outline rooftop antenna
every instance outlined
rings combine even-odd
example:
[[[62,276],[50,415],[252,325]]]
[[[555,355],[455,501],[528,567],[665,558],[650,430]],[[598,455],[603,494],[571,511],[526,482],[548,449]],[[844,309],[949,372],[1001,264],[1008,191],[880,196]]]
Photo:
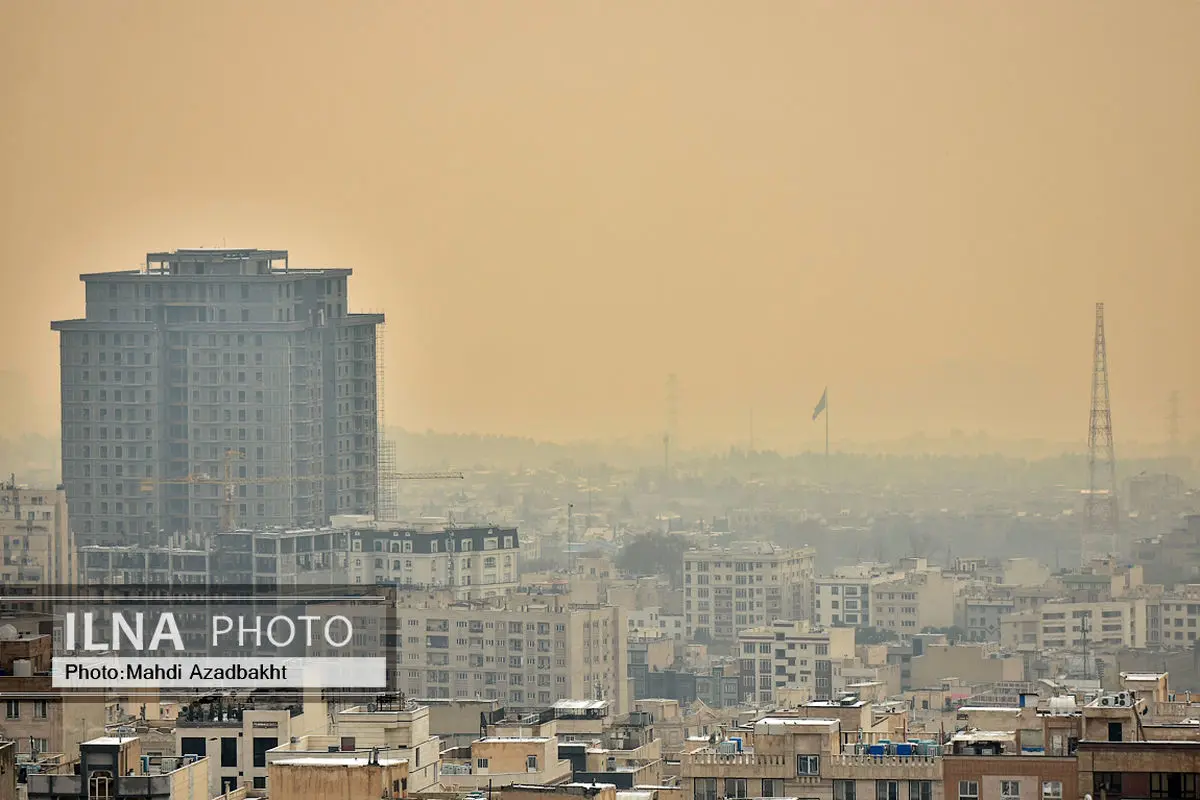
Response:
[[[574,503],[568,503],[568,519],[567,542],[568,568],[568,581],[569,583],[574,572],[574,561],[573,534],[573,513]],[[571,587],[568,582],[568,589]]]

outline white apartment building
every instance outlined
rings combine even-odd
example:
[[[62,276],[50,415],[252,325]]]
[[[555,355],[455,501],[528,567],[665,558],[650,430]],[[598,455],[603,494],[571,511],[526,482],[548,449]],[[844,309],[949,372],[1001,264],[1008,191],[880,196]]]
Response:
[[[1200,585],[1191,584],[1177,586],[1175,591],[1147,601],[1147,638],[1148,646],[1157,646],[1168,649],[1193,648],[1200,630]]]
[[[684,641],[685,619],[684,615],[663,614],[661,607],[656,606],[626,612],[628,616],[628,630],[630,634],[650,632],[655,632],[674,641]]]
[[[738,648],[742,699],[751,702],[774,703],[776,690],[791,686],[809,690],[812,697],[821,700],[831,699],[838,680],[833,671],[845,660],[855,656],[854,629],[845,627],[816,629],[806,621],[791,621],[779,620],[771,625],[745,630],[738,634]]]
[[[1046,603],[1038,610],[1004,617],[1001,624],[1001,643],[1005,646],[1024,650],[1067,649],[1081,649],[1087,647],[1109,647],[1142,648],[1146,647],[1147,615],[1147,602],[1143,597],[1125,600],[1087,603],[1055,602]]]
[[[690,549],[683,555],[685,631],[688,641],[705,640],[733,643],[739,631],[785,619],[807,619],[811,617],[815,554],[814,548],[785,549],[768,543],[742,543],[730,548]]]
[[[919,633],[926,627],[948,627],[954,624],[956,582],[954,578],[944,575],[940,569],[928,567],[924,559],[902,559],[903,577],[883,582],[872,587],[872,617],[874,627],[907,635]]]
[[[518,588],[520,539],[517,529],[492,526],[447,527],[443,526],[416,527],[409,525],[391,527],[395,523],[375,523],[372,528],[349,530],[350,556],[348,566],[350,582],[357,584],[396,584],[402,586],[425,586],[451,589],[458,600],[480,599],[504,595]]]
[[[0,587],[72,586],[78,583],[75,542],[70,528],[65,490],[61,486],[55,489],[29,488],[8,480],[0,484],[0,544],[3,548],[3,559],[0,563]]]
[[[837,626],[868,627],[873,625],[871,613],[871,593],[875,586],[898,578],[897,572],[887,564],[860,564],[856,566],[837,568],[832,575],[814,578],[814,607],[811,620],[819,627]]]
[[[509,708],[540,708],[562,699],[606,699],[618,714],[627,712],[632,701],[628,685],[628,627],[624,610],[616,606],[568,605],[564,598],[546,596],[545,602],[509,601],[505,606],[475,602],[447,604],[430,602],[428,594],[407,593],[397,602],[398,685],[407,695],[435,699],[470,697],[502,700]]]

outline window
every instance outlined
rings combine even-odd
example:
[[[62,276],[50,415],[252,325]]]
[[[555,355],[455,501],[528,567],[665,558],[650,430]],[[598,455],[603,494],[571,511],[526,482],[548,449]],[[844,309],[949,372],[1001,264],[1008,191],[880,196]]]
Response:
[[[913,781],[909,780],[909,800],[932,800],[932,781]]]
[[[696,778],[694,781],[694,792],[695,800],[717,800],[716,778]]]
[[[1150,773],[1150,789],[1149,798],[1172,798],[1172,800],[1179,800],[1183,798],[1197,798],[1197,776],[1193,773]]]
[[[262,768],[266,766],[266,752],[278,746],[278,739],[275,737],[253,737],[253,767],[258,768]]]
[[[1000,783],[1000,794],[1001,800],[1020,800],[1020,781],[1003,780]]]
[[[1123,741],[1123,726],[1121,722],[1108,722],[1108,742],[1118,742]]]
[[[195,755],[201,757],[207,756],[207,741],[205,737],[182,737],[180,740],[179,755]]]
[[[235,737],[225,737],[221,738],[220,755],[221,768],[236,768],[238,764],[238,739]]]
[[[833,780],[833,800],[856,800],[856,780]]]
[[[476,767],[479,769],[487,769],[489,766],[489,758],[478,758],[476,761]]]
[[[815,755],[805,755],[801,754],[796,756],[796,772],[798,776],[814,776],[819,775],[819,756]]]
[[[526,759],[526,768],[527,772],[536,772],[538,769],[538,759],[536,755],[528,755]]]
[[[899,782],[892,780],[875,780],[876,793],[876,800],[899,800]]]
[[[959,800],[979,800],[979,784],[975,781],[959,781],[958,794]]]
[[[1063,789],[1062,782],[1058,781],[1044,781],[1042,784],[1042,796],[1043,800],[1060,800],[1063,796]]]
[[[725,794],[726,798],[745,798],[748,796],[747,787],[747,780],[743,778],[726,778],[724,783],[725,785]]]
[[[762,797],[767,798],[783,797],[784,793],[784,781],[781,779],[762,779]]]
[[[20,719],[20,702],[15,700],[10,700],[6,702],[6,710],[5,719],[14,720]]]
[[[34,718],[39,719],[44,719],[48,718],[48,701],[34,701],[33,705],[34,707]]]
[[[1110,796],[1118,796],[1122,794],[1122,773],[1110,773],[1098,772],[1094,774],[1094,795],[1099,796],[1103,792]]]

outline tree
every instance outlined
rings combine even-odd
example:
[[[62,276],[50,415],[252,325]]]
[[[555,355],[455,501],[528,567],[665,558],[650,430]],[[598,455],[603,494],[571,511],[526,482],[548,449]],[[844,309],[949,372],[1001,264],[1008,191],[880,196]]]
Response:
[[[631,539],[619,552],[616,563],[617,567],[626,573],[637,576],[652,575],[668,575],[674,585],[679,583],[682,570],[682,561],[686,543],[683,538],[661,533],[648,533]]]
[[[886,643],[896,640],[895,636],[887,631],[873,627],[863,627],[855,629],[855,644],[869,645]]]
[[[945,634],[949,643],[953,643],[967,639],[967,632],[962,628],[958,626],[952,626],[939,628],[937,627],[928,626],[922,629],[921,633]]]

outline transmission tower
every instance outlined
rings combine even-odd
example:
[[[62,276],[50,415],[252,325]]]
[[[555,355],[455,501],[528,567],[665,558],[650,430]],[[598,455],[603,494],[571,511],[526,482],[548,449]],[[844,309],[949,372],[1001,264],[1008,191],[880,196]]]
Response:
[[[1081,559],[1085,565],[1092,559],[1117,553],[1118,499],[1116,491],[1115,460],[1111,415],[1109,381],[1104,320],[1104,303],[1096,303],[1095,330],[1090,419],[1088,443],[1089,484],[1085,504],[1084,530],[1081,543]]]

